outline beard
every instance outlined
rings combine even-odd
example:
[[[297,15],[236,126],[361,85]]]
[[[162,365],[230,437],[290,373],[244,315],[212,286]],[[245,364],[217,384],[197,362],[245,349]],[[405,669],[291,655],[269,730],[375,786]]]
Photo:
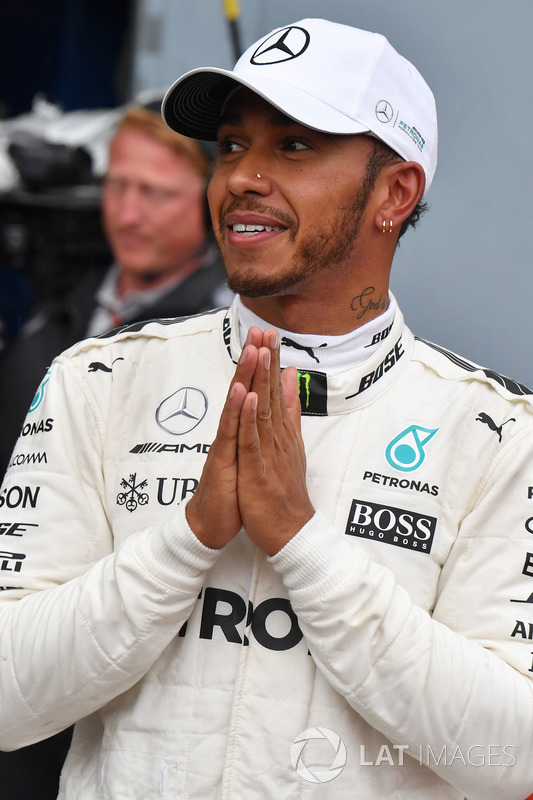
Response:
[[[290,263],[279,275],[259,275],[257,268],[244,268],[228,276],[227,283],[232,291],[245,297],[255,298],[286,294],[297,287],[301,287],[322,271],[335,271],[353,257],[374,181],[365,177],[351,206],[342,210],[301,241]],[[264,206],[260,201],[249,199],[245,201],[235,201],[224,216],[236,208],[242,210],[262,212],[270,215],[286,225],[290,239],[294,242],[298,228],[296,219],[291,215]]]

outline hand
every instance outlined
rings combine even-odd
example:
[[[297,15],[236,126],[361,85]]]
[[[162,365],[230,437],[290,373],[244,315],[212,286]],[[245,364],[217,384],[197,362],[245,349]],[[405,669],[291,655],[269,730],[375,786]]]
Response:
[[[243,398],[241,386],[238,391],[242,399],[239,417],[237,451],[237,485],[238,505],[243,525],[249,537],[268,555],[273,555],[287,543],[314,514],[305,481],[306,465],[305,450],[301,434],[297,370],[291,366],[280,373],[279,348],[279,335],[272,329],[263,332],[261,345],[254,356],[255,366],[250,388]]]
[[[186,514],[189,525],[200,541],[207,546],[213,548],[221,547],[233,538],[243,525],[238,502],[237,489],[237,447],[241,408],[250,388],[257,363],[258,352],[262,339],[262,332],[257,328],[251,328],[230,386],[215,439],[211,445],[197,489],[187,505]]]

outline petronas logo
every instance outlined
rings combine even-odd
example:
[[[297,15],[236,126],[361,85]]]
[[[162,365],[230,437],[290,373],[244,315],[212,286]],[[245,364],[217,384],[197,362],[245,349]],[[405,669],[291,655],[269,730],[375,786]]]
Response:
[[[387,461],[394,469],[405,472],[410,472],[415,470],[423,464],[426,455],[424,448],[433,437],[437,433],[439,429],[431,429],[413,425],[405,429],[392,440],[388,445],[385,452]]]
[[[46,374],[37,390],[35,395],[30,406],[28,413],[35,411],[41,404],[44,398],[45,390],[51,374],[51,370],[47,370]]]

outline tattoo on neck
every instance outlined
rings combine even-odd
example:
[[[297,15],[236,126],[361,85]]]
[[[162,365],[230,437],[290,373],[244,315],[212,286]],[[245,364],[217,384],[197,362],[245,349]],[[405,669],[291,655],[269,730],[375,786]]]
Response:
[[[351,307],[352,311],[356,312],[356,318],[361,319],[366,315],[373,311],[379,310],[381,313],[387,309],[389,302],[388,293],[384,299],[383,294],[380,294],[378,299],[373,299],[372,296],[375,292],[375,287],[369,286],[359,295],[354,297],[351,302]]]

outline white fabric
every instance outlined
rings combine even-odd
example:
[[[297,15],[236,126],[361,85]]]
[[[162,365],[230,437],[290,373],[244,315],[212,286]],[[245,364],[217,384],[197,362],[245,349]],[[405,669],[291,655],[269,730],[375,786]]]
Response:
[[[79,343],[57,359],[33,402],[0,493],[2,548],[0,556],[0,747],[10,750],[45,737],[79,719],[61,782],[60,800],[120,800],[226,798],[305,800],[523,800],[532,790],[533,717],[531,617],[533,582],[531,475],[533,420],[531,401],[521,388],[414,339],[397,311],[390,335],[364,364],[328,378],[327,415],[303,416],[309,492],[317,514],[274,558],[265,558],[242,532],[219,552],[203,547],[187,526],[184,511],[201,473],[240,349],[236,307],[180,321],[137,325],[112,336]]]
[[[389,304],[387,309],[378,317],[346,334],[334,336],[326,336],[311,334],[299,334],[276,327],[280,337],[280,360],[282,368],[294,365],[298,370],[317,369],[327,374],[332,374],[359,365],[369,358],[389,334],[394,320],[397,304],[393,295],[389,292]],[[238,295],[236,299],[241,346],[245,341],[248,330],[253,326],[258,327],[263,331],[273,327],[259,317],[244,305]]]

